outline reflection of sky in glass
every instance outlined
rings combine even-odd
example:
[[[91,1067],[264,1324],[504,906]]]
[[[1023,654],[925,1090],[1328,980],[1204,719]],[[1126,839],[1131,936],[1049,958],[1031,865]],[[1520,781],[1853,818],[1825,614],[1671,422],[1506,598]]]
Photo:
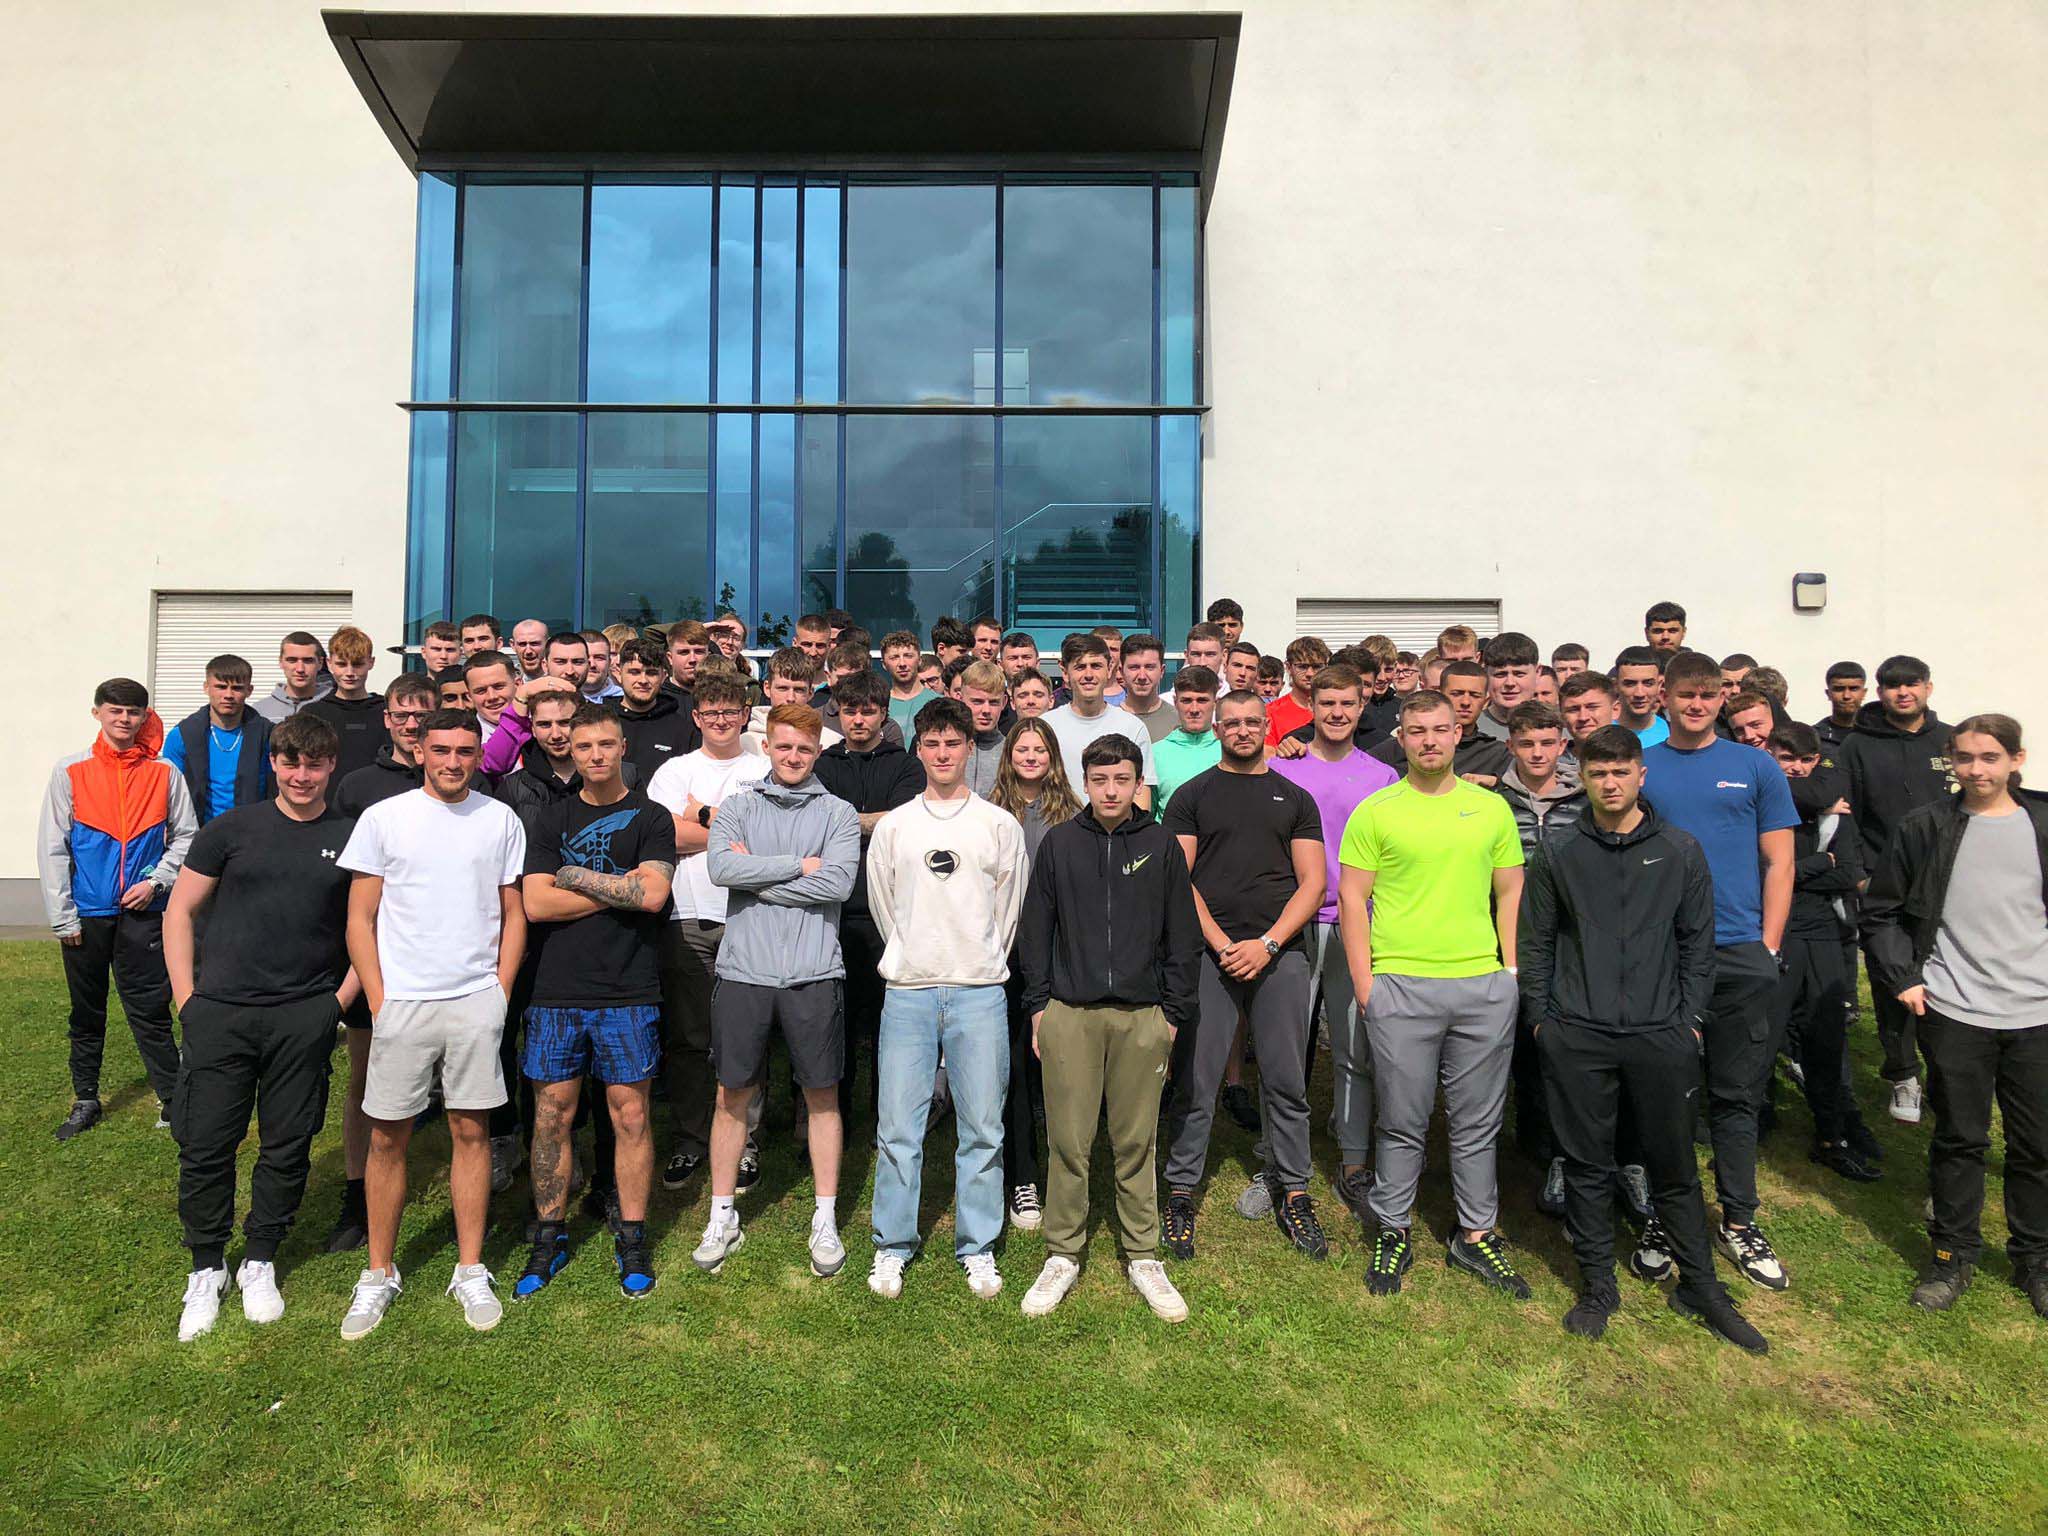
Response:
[[[1197,315],[1197,221],[1198,191],[1193,186],[1166,186],[1160,190],[1161,398],[1164,404],[1191,405],[1198,400]]]
[[[839,257],[841,192],[837,186],[807,186],[803,193],[803,399],[813,402],[836,402],[839,398],[839,350],[840,294]]]
[[[573,556],[576,537],[577,418],[573,414],[472,412],[458,415],[456,451],[456,539],[453,604],[457,612],[489,612],[500,616],[507,633],[521,618],[539,618],[552,628],[569,627],[575,616],[578,583]]]
[[[707,495],[709,418],[703,415],[593,413],[589,418],[586,508],[584,626],[597,628],[612,622],[658,622],[683,617],[705,617],[709,582],[710,532]]]
[[[1004,299],[1005,397],[1012,398],[1009,375],[1019,354],[1028,370],[1029,404],[1138,403],[1152,400],[1152,191],[1150,185],[1010,185],[1004,191]]]
[[[807,612],[837,606],[837,538],[839,422],[833,417],[809,414],[801,418],[800,509],[804,578],[800,606]]]
[[[701,402],[709,397],[710,262],[711,188],[707,185],[628,185],[599,183],[592,189],[588,399],[602,403]]]
[[[793,624],[797,615],[796,548],[796,417],[764,414],[759,419],[758,459],[759,503],[759,536],[756,554],[757,586],[756,609],[749,619],[758,623],[763,613],[773,622],[788,618],[792,627],[783,639],[793,641]]]
[[[781,404],[795,399],[796,375],[797,192],[795,186],[766,186],[761,193],[759,400]]]
[[[416,644],[427,624],[450,617],[445,608],[447,569],[446,538],[449,526],[447,459],[449,448],[450,414],[422,411],[412,416],[408,519],[407,600],[407,642]]]
[[[719,265],[717,275],[717,361],[715,379],[716,400],[721,403],[746,403],[754,400],[754,338],[753,315],[755,274],[753,269],[755,196],[753,187],[725,185],[719,189]]]
[[[846,421],[846,471],[847,605],[878,637],[884,628],[911,627],[923,632],[935,618],[948,612],[967,619],[987,607],[995,555],[993,505],[993,421],[985,417],[852,416]]]
[[[583,188],[580,184],[508,184],[471,179],[465,187],[459,359],[461,398],[486,401],[572,401],[578,392]]]
[[[732,587],[731,604],[751,622],[754,537],[752,524],[753,424],[750,414],[725,414],[716,418],[716,555],[714,607],[722,604],[724,587]]]
[[[1180,649],[1187,630],[1197,621],[1199,546],[1200,419],[1192,416],[1168,416],[1159,419],[1159,493],[1163,598],[1162,635],[1170,651]]]
[[[856,185],[847,190],[847,398],[853,402],[971,403],[973,353],[994,346],[995,191],[992,186]]]
[[[415,400],[443,400],[451,397],[454,293],[455,279],[454,254],[457,195],[453,176],[423,172],[419,177],[413,396]]]

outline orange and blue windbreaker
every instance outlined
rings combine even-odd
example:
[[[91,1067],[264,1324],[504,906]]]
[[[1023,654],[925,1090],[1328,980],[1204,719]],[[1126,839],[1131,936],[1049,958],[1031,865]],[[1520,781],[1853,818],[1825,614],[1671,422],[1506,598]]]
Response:
[[[39,867],[47,915],[54,931],[61,935],[76,931],[80,918],[117,915],[122,892],[140,880],[152,880],[160,889],[149,910],[160,910],[197,827],[189,792],[177,772],[158,757],[164,734],[160,719],[152,710],[132,747],[117,753],[101,735],[88,750],[58,763],[46,793],[39,833]]]

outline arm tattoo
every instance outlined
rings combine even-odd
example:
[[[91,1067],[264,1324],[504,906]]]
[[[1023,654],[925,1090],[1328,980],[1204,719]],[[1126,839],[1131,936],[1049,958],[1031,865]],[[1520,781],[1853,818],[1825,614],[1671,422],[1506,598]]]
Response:
[[[581,867],[565,866],[556,873],[555,882],[558,888],[577,892],[605,905],[635,911],[643,905],[645,897],[645,880],[638,869],[618,874],[604,874]]]

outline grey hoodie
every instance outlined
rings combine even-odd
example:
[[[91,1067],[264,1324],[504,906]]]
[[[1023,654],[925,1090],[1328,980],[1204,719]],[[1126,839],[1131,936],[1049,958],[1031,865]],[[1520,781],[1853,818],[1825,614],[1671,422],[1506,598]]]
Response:
[[[284,684],[278,684],[269,695],[249,706],[259,715],[274,725],[282,723],[310,704],[327,697],[334,691],[334,685],[330,677],[323,674],[317,678],[314,693],[306,699],[295,699],[287,692]]]
[[[861,857],[860,818],[850,805],[827,792],[814,776],[791,788],[770,777],[751,783],[721,802],[708,830],[705,868],[712,882],[731,891],[715,972],[720,979],[761,986],[784,987],[845,976],[838,935],[840,906],[852,889]],[[803,875],[800,861],[813,855],[824,860],[816,874]],[[733,851],[735,841],[747,848],[744,854]]]

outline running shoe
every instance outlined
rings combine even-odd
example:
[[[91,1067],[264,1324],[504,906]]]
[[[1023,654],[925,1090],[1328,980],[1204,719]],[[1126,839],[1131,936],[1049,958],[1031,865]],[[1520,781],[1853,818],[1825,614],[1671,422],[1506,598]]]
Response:
[[[1816,1143],[1810,1150],[1809,1159],[1816,1164],[1825,1167],[1854,1182],[1867,1183],[1880,1181],[1882,1174],[1845,1141],[1837,1143]]]
[[[1853,1113],[1845,1119],[1843,1127],[1843,1141],[1867,1163],[1874,1167],[1881,1166],[1885,1159],[1884,1149],[1860,1115]]]
[[[1375,1220],[1369,1208],[1369,1200],[1374,1181],[1373,1172],[1368,1168],[1360,1166],[1340,1171],[1335,1188],[1343,1204],[1365,1225],[1371,1226]]]
[[[1618,1169],[1617,1183],[1632,1217],[1638,1225],[1647,1223],[1654,1214],[1646,1170],[1642,1164],[1625,1164]]]
[[[1048,1257],[1040,1273],[1024,1296],[1020,1309],[1025,1317],[1042,1317],[1053,1311],[1072,1289],[1079,1276],[1079,1266],[1074,1260],[1058,1255]]]
[[[341,1324],[341,1336],[346,1340],[358,1340],[378,1326],[393,1299],[403,1290],[399,1270],[394,1266],[387,1270],[366,1269],[361,1272],[354,1288],[350,1305]]]
[[[1470,1238],[1461,1230],[1454,1233],[1446,1249],[1447,1266],[1469,1272],[1491,1287],[1503,1291],[1518,1300],[1529,1300],[1533,1292],[1507,1257],[1508,1240],[1497,1230],[1490,1231],[1475,1239]]]
[[[1290,1191],[1274,1208],[1275,1223],[1297,1251],[1314,1260],[1325,1260],[1328,1255],[1328,1243],[1310,1198],[1305,1190]]]
[[[1888,1107],[1889,1115],[1896,1121],[1906,1124],[1918,1124],[1922,1118],[1922,1089],[1918,1078],[1909,1078],[1893,1084]]]
[[[1669,1237],[1660,1218],[1653,1217],[1644,1226],[1628,1261],[1631,1272],[1644,1281],[1658,1283],[1670,1277],[1676,1268]]]
[[[878,1251],[872,1262],[868,1282],[870,1290],[880,1298],[892,1300],[898,1298],[902,1294],[905,1259],[900,1255]]]
[[[671,1156],[665,1165],[661,1177],[663,1186],[671,1190],[682,1189],[703,1168],[705,1160],[700,1154],[678,1152]]]
[[[1553,1218],[1561,1218],[1565,1211],[1564,1158],[1554,1156],[1549,1162],[1544,1181],[1538,1194],[1536,1204],[1540,1213]]]
[[[1169,1253],[1177,1260],[1192,1260],[1195,1255],[1195,1237],[1196,1215],[1192,1193],[1183,1191],[1169,1191],[1163,1215],[1163,1242]]]
[[[735,1194],[746,1194],[757,1185],[761,1176],[760,1160],[758,1150],[750,1144],[743,1151],[738,1165]]]
[[[97,1125],[103,1118],[104,1113],[102,1103],[96,1098],[74,1099],[66,1118],[55,1131],[55,1139],[61,1142],[67,1141]]]
[[[651,1293],[658,1281],[651,1260],[651,1249],[644,1221],[626,1222],[622,1220],[615,1229],[614,1244],[615,1265],[622,1294],[629,1300],[641,1299]]]
[[[1620,1295],[1612,1279],[1585,1288],[1562,1320],[1563,1330],[1576,1336],[1595,1341],[1603,1336],[1609,1320],[1620,1307]]]
[[[518,1168],[524,1159],[522,1143],[519,1136],[515,1133],[490,1137],[491,1170],[490,1185],[492,1193],[502,1193],[511,1187]]]
[[[242,1293],[242,1308],[246,1320],[253,1324],[264,1324],[277,1321],[284,1316],[285,1304],[278,1287],[274,1262],[244,1259],[235,1272],[235,1285]]]
[[[178,1332],[179,1343],[189,1342],[212,1331],[220,1312],[223,1296],[232,1283],[225,1266],[190,1272],[184,1294]]]
[[[833,1278],[843,1269],[846,1259],[846,1252],[833,1219],[821,1210],[814,1212],[808,1242],[809,1263],[813,1275],[822,1278]]]
[[[1264,1173],[1253,1176],[1233,1204],[1233,1209],[1243,1220],[1260,1221],[1273,1216],[1274,1204],[1271,1188]]]
[[[1409,1230],[1382,1226],[1378,1231],[1368,1265],[1366,1279],[1369,1292],[1375,1295],[1390,1295],[1401,1291],[1403,1277],[1412,1266],[1413,1253]]]
[[[1668,1300],[1669,1307],[1679,1315],[1697,1322],[1723,1340],[1755,1355],[1768,1354],[1768,1344],[1760,1332],[1743,1317],[1724,1287],[1716,1284],[1704,1295],[1689,1295],[1675,1288]]]
[[[744,1245],[745,1235],[736,1212],[724,1221],[714,1216],[707,1224],[699,1244],[693,1252],[692,1261],[699,1269],[707,1273],[717,1274],[727,1259]]]
[[[2037,1261],[2014,1273],[2013,1283],[2026,1297],[2038,1317],[2048,1321],[2048,1261]]]
[[[1761,1228],[1753,1223],[1742,1228],[1731,1228],[1724,1224],[1717,1229],[1715,1241],[1717,1249],[1734,1264],[1748,1281],[1774,1291],[1783,1291],[1789,1286],[1789,1276]]]
[[[515,1283],[512,1294],[514,1299],[527,1300],[543,1289],[566,1264],[571,1256],[566,1225],[559,1222],[545,1222],[537,1225],[526,1265]]]

